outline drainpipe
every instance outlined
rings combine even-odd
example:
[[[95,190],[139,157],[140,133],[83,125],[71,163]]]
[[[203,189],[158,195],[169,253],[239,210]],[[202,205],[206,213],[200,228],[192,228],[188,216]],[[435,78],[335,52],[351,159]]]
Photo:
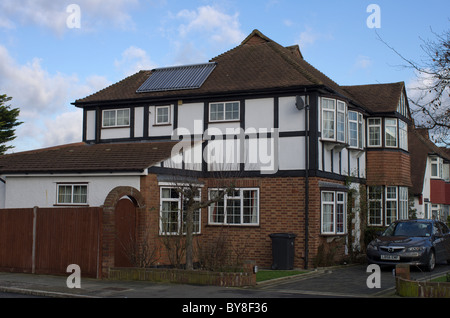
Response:
[[[309,241],[309,170],[309,119],[308,121],[309,113],[309,96],[305,94],[305,154],[305,258],[304,256],[305,264],[305,269],[308,269],[308,259],[309,247],[308,249]]]

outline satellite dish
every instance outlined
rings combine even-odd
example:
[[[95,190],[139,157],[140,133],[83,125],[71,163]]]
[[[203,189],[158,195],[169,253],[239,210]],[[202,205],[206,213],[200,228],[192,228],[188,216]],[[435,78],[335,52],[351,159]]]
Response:
[[[301,96],[297,95],[296,98],[296,106],[298,110],[302,110],[305,106],[305,96]]]

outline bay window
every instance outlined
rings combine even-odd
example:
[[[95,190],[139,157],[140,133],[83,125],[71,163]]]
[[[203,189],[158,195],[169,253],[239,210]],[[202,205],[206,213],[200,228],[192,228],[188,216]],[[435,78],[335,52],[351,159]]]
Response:
[[[253,188],[242,188],[240,189],[236,189],[230,193],[225,194],[223,198],[209,206],[209,224],[234,225],[259,225],[259,189]],[[209,189],[209,195],[210,199],[223,194],[222,189]]]
[[[362,114],[359,113],[354,111],[349,111],[348,113],[349,131],[349,146],[353,148],[357,148],[362,149],[364,146],[364,134],[363,130],[364,130],[363,118]]]
[[[408,219],[408,188],[399,186],[368,186],[368,225],[373,226],[387,226],[398,219]]]
[[[323,98],[322,101],[322,137],[325,139],[335,140],[335,100],[333,99]]]
[[[368,146],[371,147],[380,147],[382,146],[381,141],[381,129],[382,131],[381,124],[381,118],[369,118],[368,121]]]
[[[386,147],[397,147],[397,119],[386,118],[385,121],[385,143]]]
[[[399,147],[407,151],[408,149],[408,131],[407,124],[401,120],[398,120],[399,132]]]
[[[346,117],[346,105],[344,102],[338,101],[337,104],[337,141],[345,143],[346,139],[345,137]]]

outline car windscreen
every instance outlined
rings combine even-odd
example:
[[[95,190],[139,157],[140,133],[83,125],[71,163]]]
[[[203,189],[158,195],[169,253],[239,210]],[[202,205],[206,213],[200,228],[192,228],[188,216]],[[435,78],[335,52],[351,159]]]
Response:
[[[383,234],[383,236],[400,236],[421,237],[426,237],[431,236],[432,230],[432,223],[414,222],[400,222],[398,223],[394,223],[389,226]]]

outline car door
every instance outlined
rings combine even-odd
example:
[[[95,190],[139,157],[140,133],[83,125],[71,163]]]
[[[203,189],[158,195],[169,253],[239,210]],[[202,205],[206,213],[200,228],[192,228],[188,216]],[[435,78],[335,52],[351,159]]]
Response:
[[[445,242],[444,237],[442,234],[441,226],[440,222],[435,221],[437,222],[434,222],[433,231],[433,244],[435,248],[436,263],[441,262],[444,260],[445,256]]]
[[[450,261],[450,230],[446,224],[442,222],[441,224],[440,222],[441,227],[441,231],[443,236],[443,261]]]

